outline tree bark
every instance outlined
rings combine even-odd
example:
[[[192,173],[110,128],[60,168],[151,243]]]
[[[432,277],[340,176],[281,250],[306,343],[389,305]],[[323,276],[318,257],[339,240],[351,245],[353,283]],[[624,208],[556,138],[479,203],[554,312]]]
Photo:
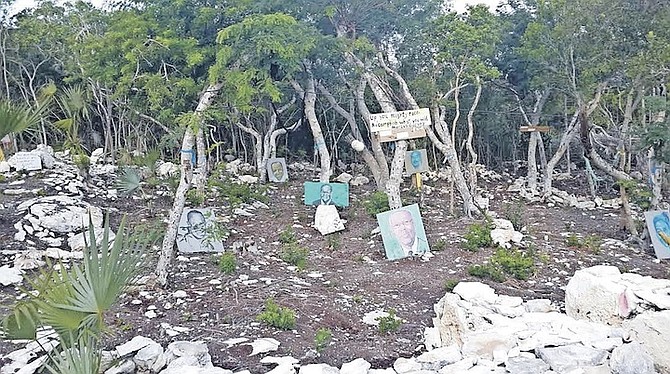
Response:
[[[169,216],[167,229],[162,243],[160,256],[157,265],[156,270],[157,282],[162,286],[167,285],[168,272],[168,268],[171,262],[174,252],[175,241],[179,224],[185,203],[186,194],[191,185],[193,174],[193,168],[192,153],[196,135],[191,128],[187,127],[182,141],[181,156],[181,175],[180,182],[176,191],[172,209]],[[210,84],[205,91],[201,94],[199,102],[193,114],[200,119],[204,111],[209,107],[221,88],[222,84]]]

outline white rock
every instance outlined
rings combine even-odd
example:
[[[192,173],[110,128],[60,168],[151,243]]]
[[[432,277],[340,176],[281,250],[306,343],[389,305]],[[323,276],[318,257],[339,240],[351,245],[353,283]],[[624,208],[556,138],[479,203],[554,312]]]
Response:
[[[305,365],[301,366],[299,370],[299,374],[339,374],[339,369],[326,364],[313,364]]]
[[[53,156],[54,153],[52,147],[42,144],[37,145],[36,149],[30,152],[38,155],[41,159],[42,167],[48,169],[52,169],[55,164],[55,160]]]
[[[174,298],[186,298],[188,295],[186,291],[182,290],[178,290],[174,292],[173,295]]]
[[[363,151],[365,148],[365,144],[362,142],[358,140],[353,140],[351,143],[352,148],[356,151],[359,152]]]
[[[321,235],[325,235],[344,230],[344,221],[340,217],[336,206],[332,205],[318,205],[316,211],[315,215],[314,226],[321,234]]]
[[[290,364],[280,364],[273,369],[267,372],[266,374],[295,374],[296,370],[294,366]]]
[[[93,206],[79,199],[60,195],[56,195],[35,200],[29,205],[31,214],[37,217],[37,224],[42,227],[57,233],[67,233],[79,231],[89,226],[89,212],[91,217],[94,227],[102,227],[103,217],[102,209]],[[16,209],[21,211],[21,207],[26,203],[23,203]]]
[[[72,259],[83,259],[83,252],[80,251],[76,252],[72,252],[50,247],[45,251],[45,255],[50,258],[57,259],[67,260]]]
[[[490,235],[493,243],[505,248],[510,248],[512,244],[510,243],[520,244],[523,238],[523,234],[512,229],[500,229],[496,228],[496,229],[491,230]]]
[[[381,310],[374,310],[376,311],[369,312],[364,315],[363,319],[362,319],[364,323],[368,325],[377,326],[379,325],[379,320],[377,319],[381,318],[388,317],[389,313],[386,312]]]
[[[143,371],[147,371],[153,367],[154,365],[164,353],[163,347],[160,344],[156,343],[154,344],[150,344],[144,347],[137,352],[133,359],[138,369]]]
[[[19,269],[15,268],[11,268],[6,265],[0,266],[0,282],[3,286],[7,286],[13,284],[20,284],[23,280],[23,271]]]
[[[601,265],[579,270],[573,275],[565,289],[565,307],[567,315],[576,318],[587,319],[591,321],[617,325],[621,324],[621,317],[626,317],[634,307],[628,302],[630,298],[625,296],[626,287],[616,282],[620,277],[619,270],[613,266],[605,266]]]
[[[655,373],[654,366],[654,360],[640,343],[636,342],[632,342],[616,348],[612,351],[610,358],[610,367],[613,374],[651,374]]]
[[[422,365],[413,358],[408,358],[410,359],[400,357],[394,362],[393,367],[396,372],[400,374],[408,373],[418,371],[422,369]]]
[[[630,330],[630,336],[633,340],[643,344],[648,353],[651,355],[658,369],[662,372],[670,372],[670,355],[668,355],[668,347],[670,347],[670,310],[665,310],[658,312],[646,312],[625,323],[624,326]]]
[[[299,364],[299,360],[290,356],[274,357],[276,356],[265,356],[259,361],[264,364],[291,365],[291,366]]]
[[[165,352],[166,360],[169,366],[168,367],[184,366],[213,367],[207,345],[201,341],[194,342],[182,341],[177,341],[169,344]]]
[[[141,336],[136,336],[129,341],[116,347],[116,351],[119,357],[123,357],[132,353],[136,352],[145,347],[151,344],[159,344],[149,338]]]
[[[258,181],[258,177],[250,175],[242,175],[237,178],[241,181],[241,182],[249,184],[257,183]]]
[[[83,232],[68,238],[67,242],[69,247],[71,251],[75,252],[84,250],[86,246],[86,243],[90,241],[90,236],[89,229],[87,229]],[[104,229],[100,227],[95,227],[94,230],[96,241],[96,245],[100,245],[102,243],[104,236],[103,237]],[[109,230],[108,243],[112,243],[115,238],[115,233],[111,230]]]
[[[253,356],[259,354],[277,350],[280,344],[278,340],[271,338],[259,338],[250,343],[246,344],[252,346],[252,353],[248,356]]]
[[[442,367],[460,361],[462,358],[461,351],[459,346],[455,344],[449,346],[438,348],[428,352],[426,352],[417,357],[417,361],[421,363],[439,363]]]
[[[11,168],[10,164],[6,161],[0,161],[0,173],[4,173],[9,172]]]
[[[91,154],[89,157],[90,164],[93,165],[94,165],[101,161],[101,157],[102,157],[104,153],[104,149],[102,148],[96,148]]]
[[[494,289],[487,285],[479,282],[459,282],[453,290],[453,293],[457,294],[464,300],[474,302],[485,301],[486,303],[493,304],[497,301],[498,296],[496,294]]]
[[[432,350],[441,346],[441,341],[439,328],[435,327],[426,327],[424,330],[424,344],[427,350]],[[439,326],[439,320],[438,323]]]
[[[105,374],[130,374],[135,372],[136,367],[135,363],[131,360],[126,360],[112,367],[105,371]]]
[[[39,154],[30,152],[17,152],[8,159],[7,161],[11,167],[12,167],[16,170],[20,170],[33,171],[42,169],[42,161]]]
[[[171,162],[164,162],[157,168],[157,172],[158,176],[163,177],[171,176],[176,175],[180,172],[180,170],[179,166]]]
[[[248,341],[248,339],[246,338],[241,337],[239,338],[234,338],[228,339],[222,342],[223,343],[227,345],[229,347]]]
[[[561,373],[580,368],[585,367],[602,365],[606,360],[608,355],[607,351],[598,350],[580,345],[569,345],[560,347],[540,348],[536,350],[536,354],[543,360],[549,364],[552,370]]]
[[[525,305],[526,311],[532,313],[536,312],[541,313],[547,313],[553,311],[554,309],[551,304],[551,300],[547,299],[534,299],[526,301],[524,305]]]
[[[364,176],[357,176],[348,183],[353,186],[358,186],[367,184],[370,182],[369,178],[368,178]]]
[[[467,372],[471,368],[476,364],[477,358],[466,358],[453,364],[445,366],[438,371],[439,374],[459,374]]]
[[[349,362],[343,364],[340,370],[340,374],[367,374],[367,373],[371,366],[371,364],[364,359],[359,358]]]
[[[352,180],[353,176],[351,174],[344,172],[335,178],[335,181],[342,183],[348,183]]]

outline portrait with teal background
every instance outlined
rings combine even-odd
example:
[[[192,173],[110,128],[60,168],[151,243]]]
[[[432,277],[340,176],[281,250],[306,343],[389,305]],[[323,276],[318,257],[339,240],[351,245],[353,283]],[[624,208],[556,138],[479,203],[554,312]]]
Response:
[[[413,256],[421,256],[430,251],[430,250],[418,205],[414,204],[400,208],[377,214],[377,218],[381,233],[386,255],[389,260],[393,260]]]
[[[660,259],[665,259],[670,258],[670,213],[667,211],[647,211],[645,214],[645,218],[653,247],[657,258]]]
[[[407,151],[405,155],[405,169],[408,174],[413,174],[428,171],[429,169],[427,154],[426,149],[416,149],[418,150]]]
[[[349,204],[349,184],[341,183],[304,182],[304,205],[333,205],[341,207],[347,207]]]

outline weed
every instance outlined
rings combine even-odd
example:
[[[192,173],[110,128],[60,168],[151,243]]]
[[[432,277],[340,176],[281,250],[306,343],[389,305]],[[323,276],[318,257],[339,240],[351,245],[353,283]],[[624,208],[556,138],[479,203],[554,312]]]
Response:
[[[353,302],[359,304],[363,302],[364,301],[364,297],[361,295],[354,295],[352,299]]]
[[[505,218],[511,222],[515,230],[520,231],[523,226],[524,226],[523,217],[524,206],[521,202],[517,202],[513,204],[509,203],[505,203],[503,206],[503,213]]]
[[[304,270],[307,264],[307,258],[309,254],[309,249],[301,246],[296,243],[290,243],[285,245],[284,246],[282,251],[280,254],[280,258],[284,261],[296,267],[300,270]]]
[[[187,191],[186,198],[187,202],[188,200],[189,206],[195,207],[199,207],[202,206],[204,202],[206,197],[205,194],[198,191],[194,189]]]
[[[359,254],[357,256],[356,254],[353,258],[354,261],[360,263],[364,263],[365,261],[365,259],[363,255]]]
[[[272,299],[267,299],[265,303],[265,308],[263,312],[259,314],[256,318],[258,321],[266,323],[273,327],[285,330],[292,330],[295,326],[295,312],[289,308],[280,306]]]
[[[378,214],[389,210],[388,195],[383,192],[377,191],[372,193],[369,198],[363,201],[363,206],[366,212],[370,215],[374,217]]]
[[[297,241],[295,234],[292,228],[292,227],[289,226],[280,232],[279,237],[279,241],[284,244],[289,244],[296,243]]]
[[[444,282],[444,286],[443,287],[446,292],[452,292],[453,290],[460,281],[455,279],[448,279]]]
[[[394,332],[398,330],[402,323],[402,321],[398,318],[396,316],[395,310],[391,308],[388,312],[388,315],[383,317],[377,317],[376,320],[379,321],[378,329],[381,334],[385,334],[390,332]]]
[[[467,268],[468,274],[480,278],[488,278],[496,282],[503,282],[506,278],[502,271],[497,267],[491,264],[484,265],[473,265]]]
[[[233,274],[236,270],[237,264],[237,260],[235,254],[231,252],[226,252],[222,254],[219,260],[218,265],[221,272],[227,275]]]
[[[332,234],[328,236],[327,235],[327,240],[328,248],[333,251],[339,250],[341,246],[341,238],[339,234]]]
[[[496,249],[496,251],[491,260],[492,265],[498,266],[506,273],[517,279],[524,280],[528,279],[534,273],[534,260],[532,256],[528,256],[522,251],[517,249],[509,250],[502,248]]]
[[[463,244],[464,248],[470,251],[477,251],[481,248],[487,247],[491,246],[492,242],[491,234],[492,226],[491,222],[488,220],[481,223],[476,223],[469,225],[467,231],[464,237],[465,241]]]
[[[325,328],[321,328],[316,332],[315,339],[315,348],[318,353],[322,353],[331,341],[332,337],[332,333],[330,329]]]
[[[266,196],[267,188],[264,186],[240,183],[230,180],[224,173],[224,169],[218,168],[213,171],[211,176],[208,180],[208,185],[219,197],[228,201],[233,206],[237,206],[244,203],[250,204],[254,201],[268,202],[268,197]]]
[[[571,233],[566,239],[566,246],[571,247],[589,250],[594,253],[598,253],[600,250],[600,246],[602,242],[602,238],[597,235],[593,234],[588,235],[584,238],[581,238],[575,234]]]
[[[580,247],[581,243],[580,239],[576,234],[572,233],[570,233],[566,238],[565,242],[568,247]]]
[[[447,242],[444,238],[440,238],[431,246],[431,250],[434,251],[442,251],[446,249],[447,247]]]

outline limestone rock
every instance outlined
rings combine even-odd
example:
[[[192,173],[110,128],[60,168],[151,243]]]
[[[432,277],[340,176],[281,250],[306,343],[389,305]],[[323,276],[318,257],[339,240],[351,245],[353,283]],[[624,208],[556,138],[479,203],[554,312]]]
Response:
[[[568,316],[614,325],[620,325],[622,316],[627,316],[631,309],[625,292],[626,288],[622,285],[613,281],[613,279],[619,279],[621,274],[615,266],[595,266],[587,269],[578,270],[569,281],[565,291],[565,308]]]
[[[13,155],[7,160],[10,166],[16,170],[34,171],[42,169],[42,161],[40,156],[38,153],[26,152],[18,152]]]
[[[326,364],[310,364],[301,366],[299,370],[299,374],[339,374],[339,369]]]
[[[358,186],[367,184],[370,182],[369,178],[368,178],[364,176],[357,176],[348,183],[353,186]]]
[[[20,284],[23,280],[23,275],[22,277],[23,272],[19,269],[11,267],[5,265],[0,267],[0,282],[3,286],[7,286],[13,284]]]
[[[654,361],[641,344],[637,342],[633,342],[616,348],[612,352],[610,358],[610,367],[613,374],[651,374],[655,373],[654,366]]]
[[[646,312],[637,316],[632,320],[623,325],[630,330],[630,336],[633,340],[641,343],[654,360],[655,365],[659,368],[661,372],[670,372],[670,355],[668,355],[668,347],[670,347],[670,310],[665,310],[658,312]]]
[[[550,369],[549,365],[541,359],[525,357],[520,356],[516,357],[509,358],[506,364],[506,368],[508,372],[516,374],[531,374],[544,373]]]
[[[344,172],[335,178],[335,181],[342,183],[349,183],[353,178],[353,176],[351,174]]]
[[[316,211],[315,216],[314,227],[323,235],[325,235],[344,230],[344,221],[340,217],[336,206],[332,205],[318,205]]]
[[[581,368],[602,365],[607,358],[608,352],[576,344],[566,346],[543,348],[538,348],[535,353],[542,359],[550,365],[551,369],[557,372],[562,373]]]
[[[498,297],[496,294],[494,289],[487,285],[479,282],[459,282],[453,290],[453,293],[457,294],[464,300],[474,302],[479,302],[484,301],[490,304],[495,303]]]
[[[359,358],[349,362],[343,364],[340,370],[340,374],[367,374],[371,366],[371,364],[364,359]]]

